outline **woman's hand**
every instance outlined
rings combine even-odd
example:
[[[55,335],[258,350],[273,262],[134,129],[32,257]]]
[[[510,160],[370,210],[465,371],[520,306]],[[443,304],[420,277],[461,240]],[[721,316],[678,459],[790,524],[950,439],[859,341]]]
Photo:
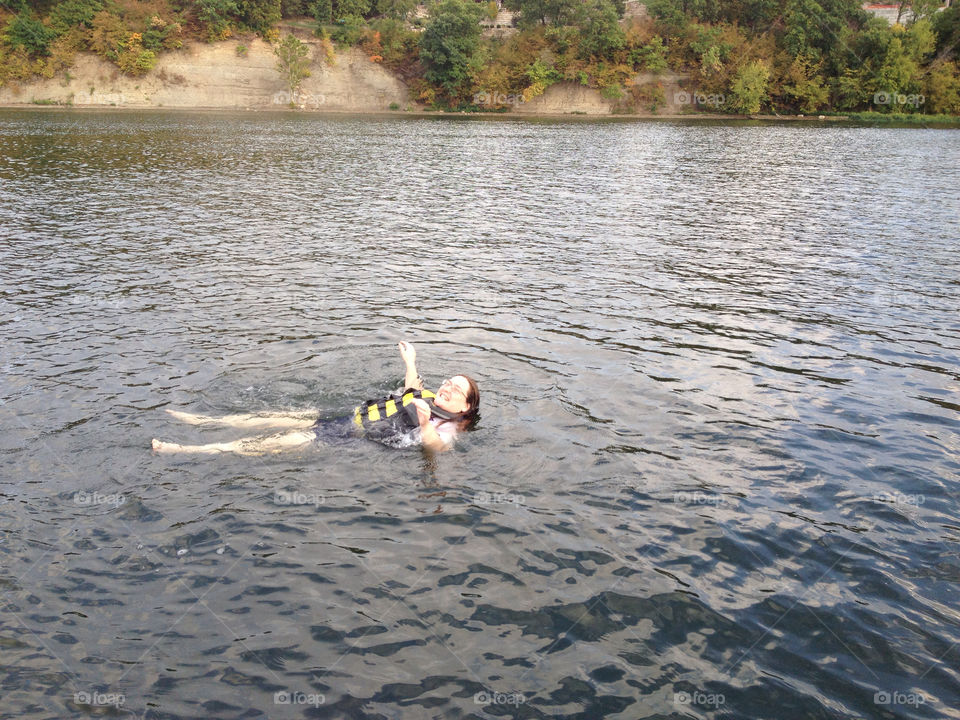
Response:
[[[436,452],[442,452],[448,447],[440,437],[435,428],[430,422],[430,410],[428,404],[420,398],[412,400],[418,414],[418,419],[420,426],[422,443],[427,448]]]
[[[423,390],[423,384],[416,369],[416,350],[411,342],[401,341],[398,346],[406,367],[404,384],[405,388],[411,388],[419,390]]]
[[[411,401],[414,405],[416,409],[418,417],[418,421],[421,428],[422,429],[429,424],[431,413],[429,406],[423,399],[416,398]]]
[[[398,343],[401,356],[405,363],[409,367],[415,365],[416,359],[416,351],[412,343],[402,341]]]

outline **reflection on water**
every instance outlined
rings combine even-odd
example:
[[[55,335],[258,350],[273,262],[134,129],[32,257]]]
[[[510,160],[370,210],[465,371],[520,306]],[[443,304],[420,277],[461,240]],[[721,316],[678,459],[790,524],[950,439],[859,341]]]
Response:
[[[960,135],[949,131],[713,124],[322,117],[301,115],[4,111],[0,116],[0,568],[3,717],[137,716],[154,718],[317,717],[341,718],[958,717],[958,409],[960,275],[957,248]],[[480,380],[483,418],[454,451],[437,458],[360,441],[259,457],[153,455],[150,437],[194,444],[235,439],[244,431],[177,424],[164,408],[216,414],[310,407],[334,416],[402,381],[396,340],[413,338],[427,385],[463,371]]]

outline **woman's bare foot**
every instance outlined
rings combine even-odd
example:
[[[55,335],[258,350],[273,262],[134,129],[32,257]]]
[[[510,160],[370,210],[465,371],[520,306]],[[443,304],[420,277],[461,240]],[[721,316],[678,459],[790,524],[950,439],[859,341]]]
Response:
[[[180,444],[163,442],[155,438],[152,441],[152,450],[159,452],[178,452],[181,448]]]

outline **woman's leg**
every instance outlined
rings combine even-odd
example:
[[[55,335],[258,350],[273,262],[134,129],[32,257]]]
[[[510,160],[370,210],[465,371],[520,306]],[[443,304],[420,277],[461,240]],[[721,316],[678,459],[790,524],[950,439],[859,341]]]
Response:
[[[174,443],[168,443],[153,439],[152,444],[153,449],[159,452],[170,453],[176,452],[213,454],[224,452],[233,452],[246,455],[256,455],[268,452],[276,452],[310,443],[316,438],[312,432],[294,431],[281,433],[266,437],[250,437],[224,443],[214,443],[203,445],[182,445]]]
[[[281,412],[250,414],[238,414],[219,417],[212,417],[167,409],[168,413],[177,419],[192,425],[211,424],[218,424],[241,428],[260,428],[273,427],[294,429],[312,427],[318,416],[318,411]]]

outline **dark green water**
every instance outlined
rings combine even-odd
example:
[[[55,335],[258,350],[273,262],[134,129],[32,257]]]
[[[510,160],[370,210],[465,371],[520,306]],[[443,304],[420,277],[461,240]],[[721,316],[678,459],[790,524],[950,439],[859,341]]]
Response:
[[[0,136],[0,717],[7,718],[771,718],[960,718],[960,526],[957,488],[960,442],[960,134],[947,130],[436,118],[364,118],[258,114],[1,111]],[[463,371],[480,381],[482,419],[452,452],[436,457],[361,441],[257,457],[155,455],[151,437],[192,444],[235,439],[244,431],[180,425],[163,411],[170,408],[213,414],[304,408],[335,414],[398,386],[403,370],[395,346],[402,337],[415,341],[427,385]]]

